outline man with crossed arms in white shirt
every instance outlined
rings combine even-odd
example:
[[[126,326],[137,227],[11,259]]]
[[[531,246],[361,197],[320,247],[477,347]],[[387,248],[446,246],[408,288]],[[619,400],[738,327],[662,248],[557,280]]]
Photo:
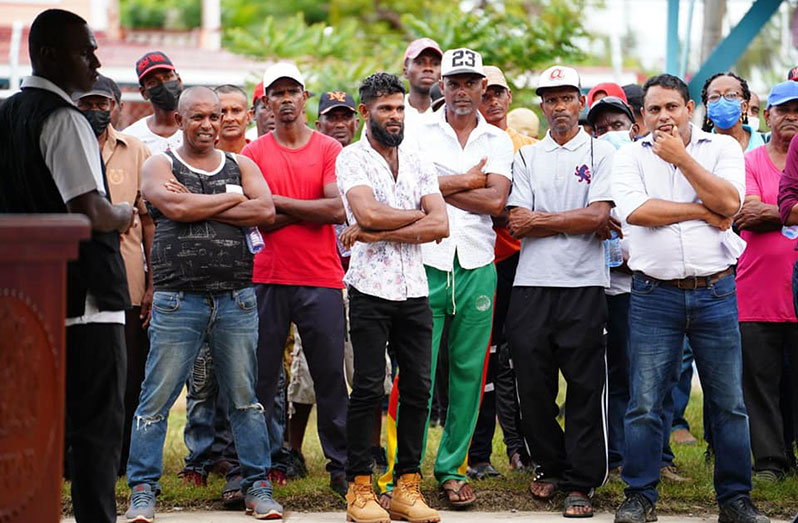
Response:
[[[629,266],[634,272],[630,310],[630,401],[625,418],[625,446],[622,476],[627,485],[625,500],[616,513],[615,523],[640,523],[656,520],[655,508],[661,456],[663,400],[679,380],[684,336],[692,346],[706,396],[716,455],[715,488],[720,510],[719,523],[765,523],[770,520],[753,505],[750,498],[751,474],[748,418],[743,400],[741,348],[733,267],[745,244],[728,229],[743,200],[745,188],[744,160],[738,144],[725,136],[706,133],[689,123],[694,107],[686,84],[677,77],[665,74],[649,79],[644,86],[643,116],[651,135],[616,152],[613,168],[613,198],[622,217],[632,226],[629,235]]]

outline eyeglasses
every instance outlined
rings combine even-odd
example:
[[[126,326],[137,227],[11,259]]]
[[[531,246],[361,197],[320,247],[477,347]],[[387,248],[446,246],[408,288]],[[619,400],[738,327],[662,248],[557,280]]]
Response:
[[[722,94],[713,93],[707,97],[708,102],[716,102],[720,100],[721,96],[727,100],[732,102],[742,99],[742,94],[735,92],[729,92]]]

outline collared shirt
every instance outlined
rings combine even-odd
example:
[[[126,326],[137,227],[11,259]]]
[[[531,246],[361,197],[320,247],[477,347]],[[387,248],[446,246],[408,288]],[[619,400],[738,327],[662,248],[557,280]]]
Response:
[[[106,167],[106,177],[111,197],[113,203],[127,202],[133,207],[141,188],[143,164],[150,155],[148,148],[137,138],[117,132],[110,124],[107,129],[107,137],[102,149],[102,159]],[[125,266],[132,306],[140,306],[146,287],[145,263],[142,247],[142,230],[140,218],[136,215],[133,227],[121,237],[120,249]],[[147,209],[142,198],[139,198],[138,207],[139,215],[147,214]]]
[[[721,271],[734,264],[744,248],[745,242],[730,230],[722,231],[701,220],[691,220],[660,227],[631,226],[629,237],[629,268],[659,279],[679,279],[687,277],[708,276]],[[650,135],[635,143],[625,146],[616,153],[613,168],[612,194],[620,215],[625,220],[639,207],[650,199],[687,203],[702,203],[697,194],[680,170],[658,157],[653,151],[652,137]],[[729,136],[707,133],[691,124],[691,136],[686,148],[692,158],[714,175],[731,183],[737,191],[741,206],[745,195],[745,166],[742,151],[738,142]]]
[[[72,109],[62,108],[54,111],[44,122],[40,138],[40,148],[45,162],[65,203],[78,196],[97,190],[101,195],[105,194],[98,142],[87,119]],[[66,326],[91,323],[124,323],[124,311],[100,311],[93,296],[87,292],[83,316],[66,318]],[[23,79],[22,88],[37,88],[49,91],[61,97],[70,104],[75,105],[69,95],[49,80],[35,75]]]
[[[431,163],[422,160],[412,148],[403,144],[398,147],[398,173],[395,179],[389,166],[383,156],[375,150],[365,135],[361,140],[343,149],[336,161],[337,182],[350,223],[356,222],[346,195],[349,190],[358,186],[370,187],[377,201],[396,209],[414,210],[421,209],[421,200],[425,195],[440,194],[437,178]],[[420,245],[381,241],[372,243],[356,242],[352,249],[349,268],[343,281],[361,292],[388,300],[399,301],[428,295],[428,287]]]
[[[488,159],[482,171],[512,179],[513,144],[506,132],[490,124],[477,112],[477,126],[470,133],[466,145],[462,147],[453,128],[446,120],[446,110],[441,110],[434,119],[422,125],[413,139],[422,158],[432,160],[437,177],[464,173],[480,162],[483,157]],[[472,213],[447,204],[450,235],[439,243],[431,242],[422,246],[424,264],[446,272],[452,271],[455,253],[458,257],[460,266],[465,269],[475,269],[493,262],[495,238],[490,215]]]
[[[132,124],[123,130],[124,134],[132,136],[139,139],[149,150],[152,155],[164,152],[168,149],[175,150],[181,146],[183,142],[183,132],[179,129],[169,137],[164,137],[153,132],[147,123],[148,117],[143,117]]]
[[[508,206],[518,206],[534,211],[556,213],[585,208],[592,203],[612,200],[610,192],[610,170],[614,147],[607,142],[594,139],[580,127],[579,133],[562,146],[554,140],[549,132],[541,142],[520,149],[513,164],[513,188],[507,202]],[[571,288],[593,286],[607,287],[609,283],[609,271],[605,263],[603,244],[594,233],[584,234],[558,234],[543,238],[523,238],[521,252],[513,286],[564,287]]]
[[[424,112],[418,110],[410,104],[410,97],[409,93],[405,95],[404,106],[405,108],[404,113],[405,115],[404,120],[405,134],[417,132],[420,126],[435,119],[436,114],[433,112],[431,104]],[[364,130],[362,134],[365,138],[365,124],[363,127]]]

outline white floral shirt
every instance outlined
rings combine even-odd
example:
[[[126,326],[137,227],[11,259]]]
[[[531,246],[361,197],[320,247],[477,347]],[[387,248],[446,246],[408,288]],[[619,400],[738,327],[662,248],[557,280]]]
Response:
[[[421,209],[421,197],[430,194],[440,194],[438,183],[432,164],[424,161],[415,153],[413,148],[403,145],[399,146],[399,168],[396,180],[386,161],[370,144],[365,134],[361,140],[343,149],[336,161],[337,184],[346,210],[349,223],[357,223],[345,195],[355,186],[371,186],[376,201],[394,208],[408,210]],[[428,287],[420,245],[382,241],[371,243],[356,242],[352,249],[349,268],[344,278],[345,282],[363,293],[391,301],[402,301],[407,299],[428,296]]]

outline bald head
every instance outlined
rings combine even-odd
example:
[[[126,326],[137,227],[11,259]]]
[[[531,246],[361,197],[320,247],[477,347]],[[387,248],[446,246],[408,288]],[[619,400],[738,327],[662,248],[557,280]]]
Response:
[[[206,105],[207,104],[216,105],[221,112],[221,107],[218,95],[210,88],[202,86],[190,87],[182,91],[178,103],[177,112],[185,118],[187,111],[191,110],[192,106],[198,104]]]
[[[175,117],[179,127],[183,131],[184,147],[188,149],[194,154],[212,154],[219,131],[221,119],[221,105],[218,95],[212,90],[206,87],[199,86],[185,89],[180,96]]]

